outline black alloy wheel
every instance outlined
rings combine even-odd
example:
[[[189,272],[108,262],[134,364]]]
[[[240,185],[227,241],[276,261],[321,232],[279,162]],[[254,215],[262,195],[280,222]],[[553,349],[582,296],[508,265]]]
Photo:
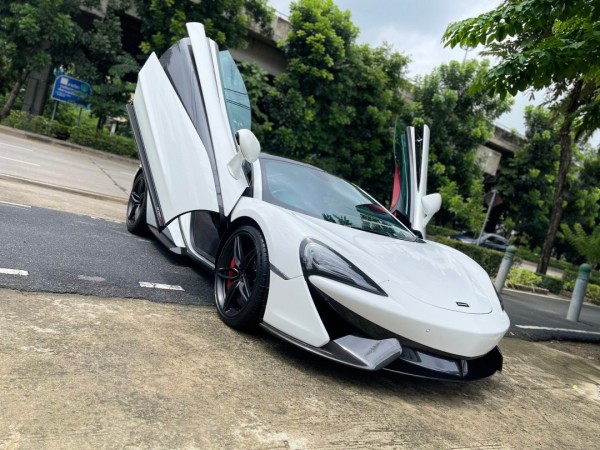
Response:
[[[146,181],[142,169],[140,168],[135,176],[128,202],[127,211],[126,223],[128,231],[139,236],[145,234],[147,230],[146,217]]]
[[[247,330],[256,328],[261,321],[268,292],[269,280],[269,262],[265,239],[261,232],[253,226],[244,225],[233,232],[222,247],[217,258],[215,274],[215,301],[220,318],[228,325],[234,328]]]

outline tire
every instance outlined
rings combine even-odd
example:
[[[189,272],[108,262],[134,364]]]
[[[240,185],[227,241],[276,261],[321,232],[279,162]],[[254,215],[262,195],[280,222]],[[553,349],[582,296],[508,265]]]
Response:
[[[218,313],[222,321],[232,328],[249,331],[257,328],[262,319],[268,293],[270,269],[266,242],[261,232],[253,226],[245,225],[237,229],[228,237],[217,256],[215,270],[215,301]]]
[[[147,193],[146,191],[147,187],[145,178],[141,167],[135,175],[129,199],[127,208],[126,223],[128,231],[137,235],[143,235],[147,233],[146,212]]]

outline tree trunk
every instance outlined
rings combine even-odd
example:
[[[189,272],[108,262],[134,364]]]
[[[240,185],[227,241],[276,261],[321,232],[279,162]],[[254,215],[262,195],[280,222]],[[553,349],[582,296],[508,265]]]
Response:
[[[580,97],[583,84],[581,80],[575,83],[566,100],[563,123],[559,131],[560,141],[560,154],[559,165],[552,205],[549,227],[542,249],[540,260],[536,270],[537,274],[546,274],[548,267],[551,254],[556,236],[560,223],[562,217],[564,196],[567,176],[571,161],[571,149],[572,141],[571,134],[573,122],[573,113],[576,112],[580,104]]]
[[[8,98],[4,106],[0,112],[0,121],[4,120],[9,114],[12,108],[22,86],[25,81],[29,75],[31,69],[23,69],[17,80],[14,85]]]

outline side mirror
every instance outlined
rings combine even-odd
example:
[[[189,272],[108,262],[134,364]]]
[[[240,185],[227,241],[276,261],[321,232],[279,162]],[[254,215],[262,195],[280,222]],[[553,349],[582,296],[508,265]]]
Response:
[[[438,193],[435,193],[424,196],[421,201],[424,215],[423,222],[423,229],[428,223],[435,213],[436,213],[440,210],[442,203],[442,196]]]
[[[251,164],[255,162],[258,158],[261,150],[259,141],[251,131],[247,129],[240,129],[235,134],[235,141],[238,151],[234,157],[230,161],[227,166],[230,173],[235,179],[239,179],[242,175],[242,167],[244,160],[249,162]]]

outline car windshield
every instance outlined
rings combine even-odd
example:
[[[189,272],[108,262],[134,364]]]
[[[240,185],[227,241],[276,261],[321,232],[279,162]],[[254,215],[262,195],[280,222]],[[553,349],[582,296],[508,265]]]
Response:
[[[301,164],[276,159],[262,158],[260,162],[263,180],[263,200],[282,207],[330,222],[349,227],[404,240],[414,241],[418,239],[401,223],[383,207],[367,194],[358,188],[342,179],[321,170]]]

